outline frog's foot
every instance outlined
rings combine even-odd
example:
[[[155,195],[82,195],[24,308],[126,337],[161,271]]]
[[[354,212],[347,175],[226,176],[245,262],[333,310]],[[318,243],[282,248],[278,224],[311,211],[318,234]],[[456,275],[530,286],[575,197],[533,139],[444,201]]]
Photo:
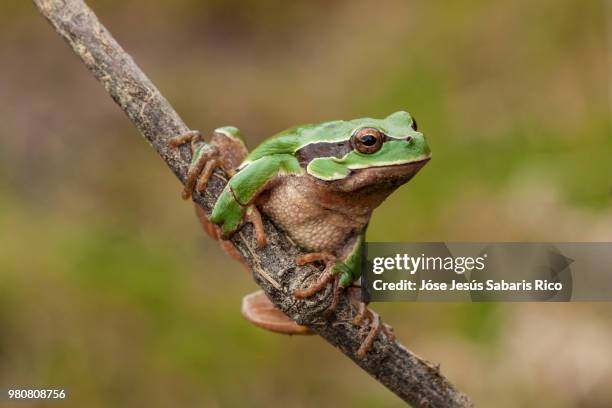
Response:
[[[296,263],[299,267],[310,263],[319,262],[323,262],[325,266],[323,273],[319,277],[319,278],[308,287],[304,289],[299,289],[294,291],[294,296],[299,299],[307,298],[312,296],[324,289],[334,278],[333,268],[336,262],[336,257],[330,253],[326,252],[318,252],[314,253],[310,253],[299,256],[296,259]]]
[[[340,296],[341,292],[342,292],[343,288],[340,283],[341,279],[341,274],[335,274],[333,279],[333,283],[332,300],[325,312],[326,318],[330,318],[334,311],[336,310]]]
[[[307,298],[312,296],[324,289],[328,283],[332,282],[333,286],[331,302],[325,312],[328,318],[336,309],[343,286],[340,284],[342,275],[333,271],[336,264],[336,257],[330,253],[324,252],[318,252],[316,253],[310,253],[299,256],[296,260],[297,266],[302,266],[309,263],[318,262],[324,262],[325,268],[323,272],[316,281],[306,288],[295,290],[293,294],[296,298],[301,299]]]
[[[382,331],[389,340],[394,341],[395,339],[395,335],[391,326],[385,323],[381,323],[380,316],[375,312],[367,307],[365,303],[362,301],[359,293],[356,294],[352,289],[347,292],[352,303],[357,303],[358,311],[352,323],[359,326],[363,325],[366,319],[370,321],[370,330],[361,344],[356,354],[359,358],[363,358],[371,348],[377,335]]]
[[[200,132],[192,130],[181,135],[173,137],[168,142],[170,147],[176,148],[186,143],[191,143],[191,148],[193,156],[192,162],[188,170],[184,189],[182,193],[182,198],[186,200],[191,197],[195,190],[201,192],[205,190],[209,179],[214,169],[221,166],[219,151],[217,147],[210,144],[206,144]]]
[[[263,291],[258,291],[243,297],[241,310],[244,317],[252,323],[257,326],[273,332],[292,335],[297,334],[301,335],[306,334],[313,334],[308,327],[297,324],[272,304]]]
[[[253,225],[257,246],[259,248],[264,248],[267,244],[267,240],[261,215],[259,211],[255,205],[251,204],[247,209],[246,214],[246,221],[251,223]]]

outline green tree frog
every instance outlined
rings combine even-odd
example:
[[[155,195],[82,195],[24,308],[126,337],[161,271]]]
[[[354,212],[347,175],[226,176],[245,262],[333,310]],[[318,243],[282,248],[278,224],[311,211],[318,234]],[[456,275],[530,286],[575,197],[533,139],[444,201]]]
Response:
[[[246,222],[253,223],[258,247],[266,246],[266,239],[260,213],[268,217],[307,253],[296,258],[296,264],[322,263],[325,267],[320,276],[307,286],[293,292],[296,299],[311,297],[331,284],[333,288],[330,312],[336,307],[339,294],[360,279],[360,259],[364,233],[373,211],[389,194],[412,178],[431,158],[430,150],[414,118],[401,110],[382,119],[364,118],[347,121],[340,120],[294,127],[272,136],[248,154],[237,128],[229,126],[216,129],[209,144],[195,131],[172,138],[170,144],[174,147],[191,142],[193,157],[183,195],[186,200],[196,191],[203,191],[215,168],[220,167],[231,177],[219,197],[209,219],[199,210],[198,214],[205,229],[216,239],[220,239],[225,250],[239,259],[239,253],[227,239]],[[257,299],[252,298],[243,314],[256,325],[273,331],[294,334],[307,331],[278,311],[262,293]],[[364,355],[380,331],[391,337],[392,332],[389,326],[382,324],[375,313],[359,302],[355,322],[360,324],[366,317],[370,322],[370,330],[358,352],[360,356]]]

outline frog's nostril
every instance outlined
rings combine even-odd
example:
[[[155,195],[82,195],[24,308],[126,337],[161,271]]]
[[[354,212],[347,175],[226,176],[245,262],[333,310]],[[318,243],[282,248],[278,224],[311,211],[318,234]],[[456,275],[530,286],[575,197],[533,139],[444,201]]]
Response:
[[[411,143],[413,142],[413,138],[409,136],[409,137],[406,138],[406,142],[410,144]]]

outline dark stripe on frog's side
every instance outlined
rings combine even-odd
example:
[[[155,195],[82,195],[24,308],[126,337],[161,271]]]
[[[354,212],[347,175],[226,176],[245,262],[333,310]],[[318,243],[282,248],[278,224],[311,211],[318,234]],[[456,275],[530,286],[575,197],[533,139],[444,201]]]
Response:
[[[311,160],[322,157],[335,157],[340,159],[353,150],[353,149],[350,139],[340,142],[321,142],[308,144],[297,151],[295,155],[302,167],[306,167]],[[398,140],[383,133],[383,143],[392,140]]]
[[[350,140],[339,142],[321,142],[308,144],[297,151],[295,155],[302,167],[304,167],[313,159],[321,157],[333,157],[342,158],[352,150]]]

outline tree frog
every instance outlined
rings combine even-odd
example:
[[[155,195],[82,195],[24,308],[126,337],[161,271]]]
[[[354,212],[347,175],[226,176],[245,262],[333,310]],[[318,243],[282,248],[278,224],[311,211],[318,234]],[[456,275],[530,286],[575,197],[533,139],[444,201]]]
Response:
[[[295,291],[294,296],[301,299],[311,297],[331,284],[333,295],[329,311],[336,307],[340,293],[360,279],[360,257],[364,234],[373,210],[393,191],[411,179],[431,158],[430,150],[422,133],[418,130],[416,120],[406,112],[400,111],[381,119],[363,118],[346,121],[340,120],[294,127],[272,136],[248,154],[237,128],[229,126],[216,129],[209,144],[195,131],[172,138],[170,144],[174,147],[191,142],[193,157],[183,195],[186,200],[196,191],[203,191],[215,168],[221,167],[230,177],[209,218],[199,209],[199,216],[205,229],[215,238],[220,239],[227,252],[239,258],[237,251],[227,239],[247,221],[253,224],[258,247],[266,246],[266,239],[260,213],[268,217],[307,253],[296,258],[296,264],[322,263],[325,267],[322,273],[307,286]],[[243,314],[256,325],[273,331],[292,334],[302,333],[306,330],[275,309],[264,294],[243,305]],[[371,328],[357,353],[363,357],[381,330],[391,338],[392,332],[389,326],[380,323],[379,317],[359,301],[355,324],[369,319]]]

